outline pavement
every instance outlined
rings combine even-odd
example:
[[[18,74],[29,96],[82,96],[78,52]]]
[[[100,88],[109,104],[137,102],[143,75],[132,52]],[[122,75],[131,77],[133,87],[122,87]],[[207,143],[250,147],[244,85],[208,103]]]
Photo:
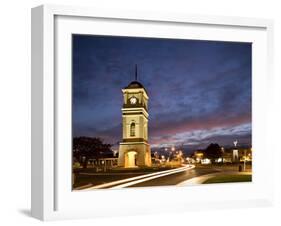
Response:
[[[165,186],[175,185],[180,186],[193,185],[202,183],[206,180],[212,177],[217,175],[230,174],[239,174],[236,166],[227,166],[193,165],[186,165],[181,167],[172,169],[155,172],[144,173],[140,174],[128,173],[112,173],[104,174],[88,173],[84,173],[79,176],[89,177],[86,179],[92,179],[88,183],[76,188],[73,190],[83,190],[106,189],[113,189],[137,187]]]
[[[150,173],[134,177],[132,177],[120,180],[113,181],[111,182],[85,188],[84,187],[80,188],[84,190],[91,190],[103,188],[117,189],[126,187],[130,187],[139,184],[146,182],[147,182],[163,177],[176,174],[190,170],[191,170],[196,166],[192,165],[187,165],[174,169],[172,169],[158,172]]]
[[[250,175],[253,173],[249,172],[241,172],[233,171],[229,171],[227,172],[219,172],[208,174],[193,178],[186,180],[176,185],[179,186],[190,186],[195,185],[202,184],[209,179],[212,178],[216,177],[217,176],[230,174],[228,175]]]

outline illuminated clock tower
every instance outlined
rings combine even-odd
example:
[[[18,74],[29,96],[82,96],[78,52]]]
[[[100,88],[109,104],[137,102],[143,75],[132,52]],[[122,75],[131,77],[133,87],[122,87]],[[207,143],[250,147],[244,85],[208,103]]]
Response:
[[[123,137],[122,142],[120,142],[119,150],[118,165],[120,167],[130,168],[139,167],[144,167],[151,166],[151,154],[150,147],[148,143],[148,100],[149,98],[147,92],[144,87],[141,83],[137,81],[137,67],[136,65],[135,76],[135,81],[133,81],[126,87],[122,89],[123,96],[122,119],[123,133]]]

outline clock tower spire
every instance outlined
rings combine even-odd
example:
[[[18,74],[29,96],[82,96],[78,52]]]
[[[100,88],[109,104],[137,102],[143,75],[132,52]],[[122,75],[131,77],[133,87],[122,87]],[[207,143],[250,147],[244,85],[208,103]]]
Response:
[[[135,64],[135,81],[139,80],[138,79],[138,74],[137,71],[138,73],[137,68],[137,64]]]
[[[135,65],[135,81],[132,81],[129,85],[122,89],[123,97],[122,118],[122,127],[123,125],[122,134],[122,141],[120,144],[119,149],[118,166],[127,168],[134,167],[146,167],[151,166],[151,155],[150,146],[148,143],[148,99],[149,99],[147,91],[141,83],[137,81],[137,65]]]

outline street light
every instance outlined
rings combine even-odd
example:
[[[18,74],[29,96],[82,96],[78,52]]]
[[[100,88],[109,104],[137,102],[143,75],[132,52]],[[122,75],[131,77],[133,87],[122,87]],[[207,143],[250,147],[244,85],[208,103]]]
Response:
[[[233,141],[235,148],[237,146],[238,142],[236,139],[234,142]]]
[[[222,157],[222,165],[224,161],[224,147],[221,147]]]
[[[238,161],[236,162],[239,163],[239,153],[237,147],[238,141],[236,140],[233,142],[235,149],[233,149],[233,159]]]
[[[246,155],[246,150],[244,150],[244,171],[246,171],[246,160],[247,156]]]

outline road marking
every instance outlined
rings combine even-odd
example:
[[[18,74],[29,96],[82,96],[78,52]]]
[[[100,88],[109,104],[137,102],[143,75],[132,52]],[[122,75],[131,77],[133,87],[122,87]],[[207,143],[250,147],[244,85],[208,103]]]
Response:
[[[116,185],[120,185],[119,184],[128,182],[138,180],[145,178],[151,177],[168,173],[168,172],[172,172],[174,173],[180,170],[187,170],[188,168],[190,169],[196,167],[192,165],[187,165],[189,166],[184,166],[176,169],[166,170],[164,171],[147,174],[134,177],[120,180],[107,183],[95,186],[85,189],[82,190],[84,191],[97,189],[109,187]]]
[[[189,186],[201,184],[208,179],[214,176],[211,174],[207,174],[205,175],[204,175],[193,178],[183,181],[176,185],[177,186]]]
[[[139,175],[137,174],[143,175],[143,171],[142,173],[140,172],[120,172],[118,173],[110,173],[110,175]],[[95,176],[108,175],[108,173],[85,173],[83,172],[78,174],[82,175],[86,175]]]
[[[229,174],[240,175],[249,175],[252,173],[246,172],[234,172],[230,171],[232,172],[219,172],[207,174],[203,175],[193,178],[183,181],[176,185],[177,186],[190,186],[194,185],[203,184],[205,181],[218,175],[225,175]]]
[[[111,189],[116,189],[128,187],[133,185],[137,184],[151,180],[161,177],[177,173],[192,169],[196,166],[187,166],[182,168],[181,168],[171,172],[167,172],[162,174],[153,176],[146,178],[141,179],[134,181],[119,185],[109,188]]]

